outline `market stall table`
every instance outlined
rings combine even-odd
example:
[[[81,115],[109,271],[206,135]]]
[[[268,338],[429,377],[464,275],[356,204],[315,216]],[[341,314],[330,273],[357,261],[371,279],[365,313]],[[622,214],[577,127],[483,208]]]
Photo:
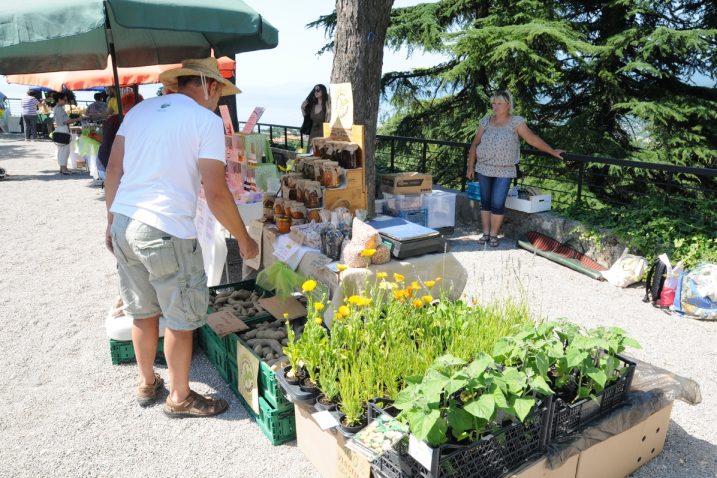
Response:
[[[295,270],[302,275],[316,280],[329,288],[331,300],[324,315],[325,322],[330,326],[335,310],[344,303],[346,297],[364,292],[367,286],[377,280],[377,273],[385,271],[390,279],[396,273],[404,275],[406,285],[414,281],[426,281],[441,278],[435,287],[435,297],[439,298],[443,293],[447,299],[454,300],[460,298],[467,282],[467,272],[455,255],[449,252],[438,254],[428,254],[404,260],[393,259],[388,263],[380,265],[370,265],[365,268],[350,268],[340,273],[327,264],[332,261],[317,250],[310,250],[304,254]],[[281,235],[273,224],[266,224],[262,236],[262,267],[267,268],[279,260],[274,254],[277,238]]]

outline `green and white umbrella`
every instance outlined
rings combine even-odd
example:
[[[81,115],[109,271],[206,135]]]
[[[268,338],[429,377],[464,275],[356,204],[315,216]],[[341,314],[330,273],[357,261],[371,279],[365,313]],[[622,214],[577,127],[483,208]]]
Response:
[[[114,64],[119,67],[132,67],[161,64],[180,63],[183,59],[207,57],[213,48],[215,57],[228,56],[232,58],[236,53],[273,48],[278,44],[278,31],[259,14],[241,0],[65,0],[54,2],[43,0],[0,1],[0,74],[36,73],[71,70],[93,70],[106,68],[108,55],[116,56]]]

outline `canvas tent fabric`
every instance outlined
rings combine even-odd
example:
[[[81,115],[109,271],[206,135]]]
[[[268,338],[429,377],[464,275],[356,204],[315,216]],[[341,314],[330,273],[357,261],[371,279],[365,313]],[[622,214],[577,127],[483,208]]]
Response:
[[[111,61],[108,57],[108,66],[103,70],[85,70],[13,75],[6,76],[8,83],[27,85],[35,85],[48,88],[55,91],[61,91],[63,87],[72,90],[81,90],[96,86],[112,86],[114,81]],[[118,68],[119,86],[128,86],[140,84],[159,83],[159,75],[166,70],[181,67],[181,64],[171,64],[167,65],[155,65],[127,68]],[[235,62],[227,57],[220,57],[218,61],[221,74],[225,78],[232,78],[235,74]]]
[[[241,0],[215,0],[208,2],[201,0],[65,0],[59,3],[40,0],[28,0],[21,2],[3,2],[0,6],[0,74],[40,73],[73,70],[101,70],[106,68],[109,52],[108,39],[114,44],[118,68],[179,63],[184,59],[209,57],[213,48],[216,57],[229,56],[243,52],[274,48],[278,43],[278,31],[259,14]]]

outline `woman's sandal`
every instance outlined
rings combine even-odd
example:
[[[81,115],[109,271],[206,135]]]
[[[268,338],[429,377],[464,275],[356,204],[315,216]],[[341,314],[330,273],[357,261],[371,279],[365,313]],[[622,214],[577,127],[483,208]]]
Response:
[[[499,241],[498,236],[491,235],[490,237],[489,235],[489,246],[492,247],[498,247],[499,243]]]
[[[481,237],[477,240],[477,244],[482,245],[484,245],[489,242],[490,236],[490,234],[483,233]]]

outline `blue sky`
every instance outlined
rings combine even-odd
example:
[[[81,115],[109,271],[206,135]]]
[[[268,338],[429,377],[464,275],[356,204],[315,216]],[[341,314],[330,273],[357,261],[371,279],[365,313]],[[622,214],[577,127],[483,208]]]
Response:
[[[246,120],[256,105],[267,108],[260,122],[289,125],[300,125],[302,121],[299,106],[315,83],[329,84],[333,58],[332,54],[325,54],[319,57],[315,54],[327,41],[322,30],[306,29],[305,25],[332,11],[336,2],[332,0],[307,0],[299,2],[291,2],[284,0],[250,0],[246,1],[279,30],[279,45],[276,49],[245,53],[237,56],[237,84],[243,93],[237,96],[238,116],[240,120]],[[416,52],[409,58],[406,52],[385,51],[383,72],[430,66],[440,61],[440,57]],[[4,77],[0,75],[0,90],[10,98],[20,98],[28,87],[19,85],[8,85]],[[150,97],[155,95],[159,85],[143,85],[139,88],[143,96]],[[396,0],[394,6],[400,7],[427,2],[411,0]],[[92,93],[77,92],[78,99],[92,100]]]

